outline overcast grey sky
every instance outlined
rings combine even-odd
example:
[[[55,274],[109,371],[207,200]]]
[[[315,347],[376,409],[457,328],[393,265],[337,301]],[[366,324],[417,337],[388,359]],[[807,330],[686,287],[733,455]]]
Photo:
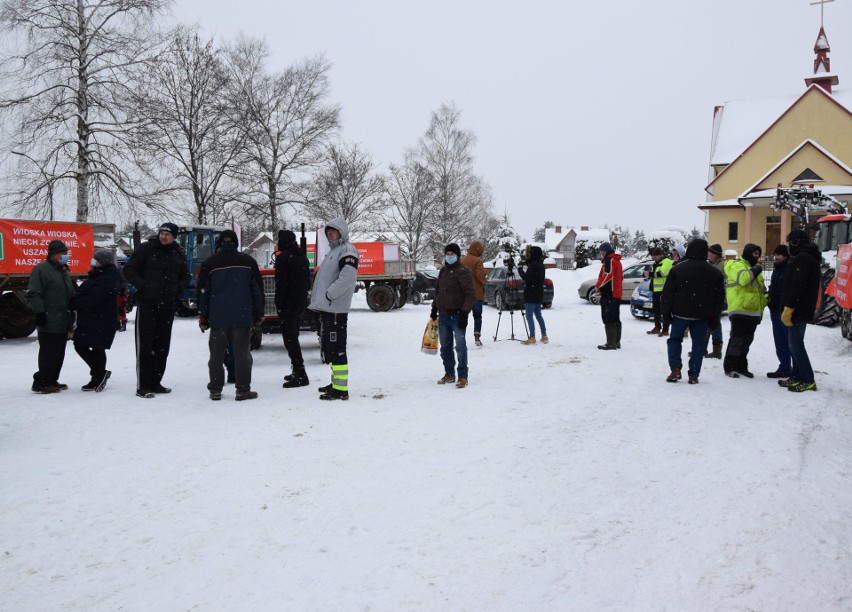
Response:
[[[703,226],[704,216],[695,206],[705,201],[713,107],[727,100],[804,92],[804,78],[812,74],[813,48],[820,25],[820,8],[805,0],[612,0],[507,2],[500,0],[308,0],[299,3],[276,0],[176,0],[174,20],[201,25],[206,33],[230,40],[239,32],[267,39],[273,55],[270,68],[284,67],[304,57],[324,53],[332,64],[332,99],[342,106],[343,138],[364,144],[382,168],[400,159],[427,129],[430,113],[444,102],[454,101],[462,111],[462,124],[477,134],[476,169],[492,187],[498,209],[507,208],[515,228],[526,238],[547,219],[566,225],[617,223],[650,231],[664,225]],[[825,27],[831,47],[831,70],[840,76],[839,89],[852,88],[852,0],[837,0],[825,6]]]

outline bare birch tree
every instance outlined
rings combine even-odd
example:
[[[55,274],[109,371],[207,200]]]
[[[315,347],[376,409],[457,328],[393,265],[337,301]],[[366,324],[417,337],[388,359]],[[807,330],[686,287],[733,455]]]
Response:
[[[158,40],[149,27],[154,17],[169,7],[172,0],[3,0],[0,4],[0,23],[5,34],[16,37],[14,41],[5,41],[9,52],[3,59],[4,83],[11,88],[0,96],[0,108],[13,116],[18,127],[10,149],[20,160],[18,188],[12,198],[21,213],[47,206],[53,210],[57,193],[76,192],[75,219],[82,222],[88,219],[92,208],[130,198],[133,194],[133,150],[128,145],[128,123],[125,106],[129,73],[155,57]]]
[[[160,195],[179,199],[173,210],[184,209],[185,215],[202,224],[221,224],[227,217],[226,205],[236,197],[227,175],[244,143],[239,118],[231,108],[226,95],[229,74],[223,60],[212,39],[202,41],[196,28],[179,28],[172,32],[167,50],[151,68],[137,88],[134,107],[136,114],[136,138],[140,148],[159,163],[150,164],[152,181],[159,185]],[[187,195],[190,202],[181,202]]]
[[[384,213],[385,223],[396,240],[400,243],[404,256],[417,262],[433,261],[433,256],[429,243],[430,232],[429,219],[436,201],[435,194],[435,185],[425,166],[410,152],[401,166],[391,164],[389,168],[390,174],[386,188],[388,205]]]
[[[444,246],[450,242],[466,243],[479,236],[484,220],[493,214],[492,199],[489,186],[474,173],[473,154],[476,138],[472,131],[462,128],[460,122],[462,112],[453,105],[443,104],[437,111],[433,112],[428,130],[420,140],[417,154],[432,179],[435,192],[435,204],[429,218],[431,233],[429,243],[435,256],[442,254]]]
[[[280,227],[280,209],[286,205],[303,205],[305,200],[300,195],[311,170],[322,161],[326,144],[339,128],[339,107],[328,102],[330,65],[322,56],[301,61],[279,73],[269,74],[265,67],[268,52],[264,42],[241,38],[229,51],[229,62],[234,84],[231,90],[231,103],[243,119],[243,133],[247,143],[232,174],[244,187],[238,199],[248,215],[263,221],[263,225],[272,231]]]
[[[312,221],[322,222],[339,217],[345,218],[351,233],[368,231],[376,228],[376,221],[383,204],[383,198],[385,191],[385,182],[383,177],[375,172],[376,167],[370,154],[359,147],[357,143],[335,145],[328,145],[326,159],[314,174],[306,205],[306,209]]]

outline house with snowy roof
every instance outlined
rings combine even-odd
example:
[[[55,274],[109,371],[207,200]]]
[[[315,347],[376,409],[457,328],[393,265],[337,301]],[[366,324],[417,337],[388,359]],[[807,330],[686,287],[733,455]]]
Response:
[[[554,227],[546,228],[544,241],[550,254],[559,269],[573,269],[575,260],[574,253],[575,241],[577,233],[573,227],[565,228],[560,225],[555,225]]]
[[[814,49],[816,55],[813,74],[804,79],[806,87],[802,93],[763,99],[729,101],[714,109],[707,201],[698,207],[707,213],[709,241],[739,251],[748,241],[760,245],[765,253],[772,253],[777,245],[783,243],[794,222],[790,211],[775,209],[777,187],[812,186],[848,205],[852,203],[852,90],[838,90],[839,77],[830,70],[829,45],[825,30],[821,25]],[[811,215],[811,223],[822,215],[817,212]]]

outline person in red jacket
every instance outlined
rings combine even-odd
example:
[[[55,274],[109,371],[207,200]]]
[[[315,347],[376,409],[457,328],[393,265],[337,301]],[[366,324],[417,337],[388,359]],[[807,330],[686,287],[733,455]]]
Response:
[[[596,284],[596,289],[600,295],[601,316],[605,327],[606,343],[596,348],[603,350],[611,350],[620,349],[621,332],[620,309],[623,287],[623,273],[620,254],[616,253],[609,242],[605,242],[600,245],[599,250],[602,264]]]

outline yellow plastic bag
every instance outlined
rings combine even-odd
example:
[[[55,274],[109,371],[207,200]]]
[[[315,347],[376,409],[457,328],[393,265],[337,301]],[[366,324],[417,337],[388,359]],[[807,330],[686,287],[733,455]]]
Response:
[[[430,318],[427,323],[423,336],[421,348],[422,352],[433,355],[438,353],[439,342],[438,323]]]

